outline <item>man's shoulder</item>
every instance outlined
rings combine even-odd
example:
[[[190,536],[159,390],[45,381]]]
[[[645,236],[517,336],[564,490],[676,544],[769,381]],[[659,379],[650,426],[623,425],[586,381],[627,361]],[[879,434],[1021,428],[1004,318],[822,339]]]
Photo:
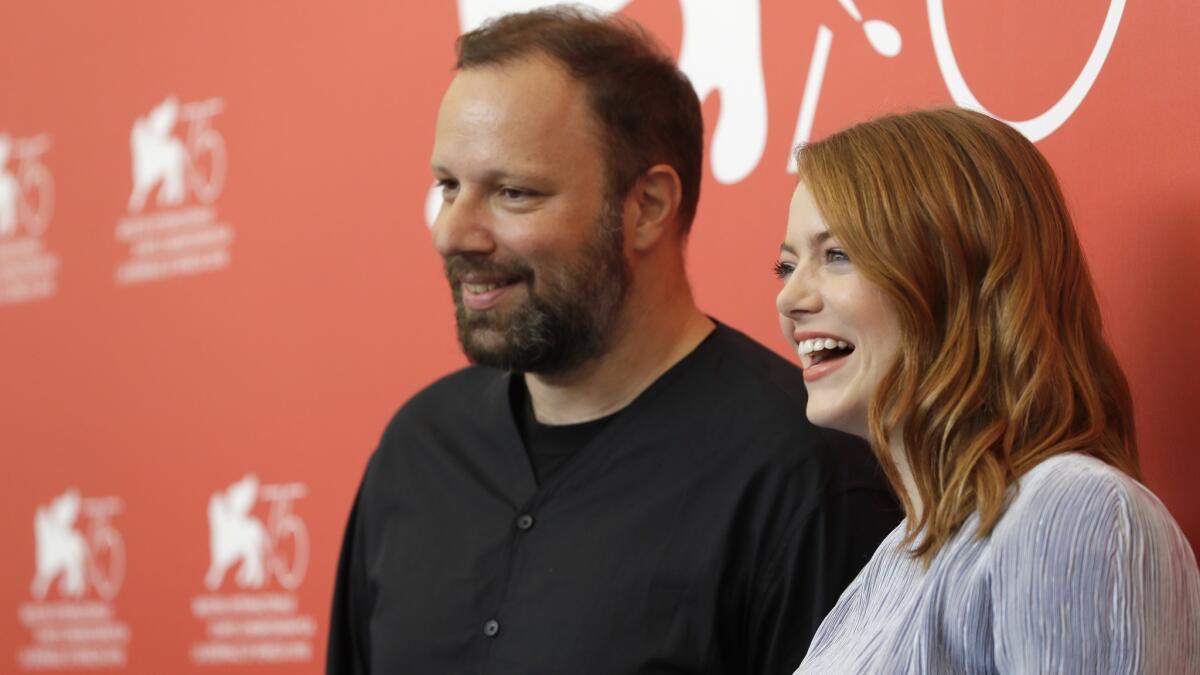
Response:
[[[388,424],[385,436],[415,426],[429,427],[443,425],[453,420],[457,423],[472,417],[468,412],[478,415],[482,412],[491,410],[506,400],[508,373],[494,369],[480,366],[467,366],[444,376],[419,391],[401,405]]]
[[[719,375],[736,381],[765,394],[772,394],[789,399],[798,399],[802,402],[808,401],[801,368],[734,327],[719,323],[712,334],[712,351],[718,359]]]
[[[729,451],[735,452],[749,462],[763,463],[769,468],[824,478],[823,482],[828,486],[859,484],[872,488],[880,486],[878,467],[865,442],[853,436],[813,425],[806,417],[807,394],[800,368],[740,331],[725,324],[718,324],[685,387],[679,387],[698,399],[689,402],[696,408],[689,413],[705,435],[720,439]]]
[[[368,463],[367,482],[374,476],[394,476],[398,467],[415,461],[422,462],[441,453],[478,447],[487,439],[499,436],[497,430],[508,413],[507,400],[508,373],[479,366],[469,366],[445,375],[416,393],[398,408],[385,427],[376,449]]]
[[[850,523],[862,531],[844,535],[844,540],[864,541],[864,551],[873,551],[884,532],[890,531],[901,517],[889,486],[867,443],[858,437],[813,425],[806,416],[807,395],[802,372],[795,364],[737,330],[722,324],[714,331],[705,356],[689,385],[709,389],[700,408],[691,414],[691,433],[705,439],[700,444],[722,469],[722,480],[741,481],[746,498],[742,508],[756,522],[773,522],[777,528],[774,535],[782,539],[795,538],[795,546],[780,544],[779,551],[794,550],[808,540],[799,534],[819,517]],[[797,555],[818,555],[814,550]],[[855,559],[856,567],[866,561]]]
[[[505,386],[510,376],[507,372],[484,366],[469,365],[447,374],[436,380],[415,394],[402,406],[401,410],[412,407],[419,408],[434,405],[441,405],[449,401],[465,402],[463,398],[483,400],[498,386]]]
[[[721,323],[715,330],[703,356],[691,370],[686,388],[704,409],[696,411],[704,416],[728,424],[740,435],[783,438],[798,435],[815,440],[825,439],[828,434],[811,424],[806,417],[807,393],[801,371],[798,367],[738,330]]]

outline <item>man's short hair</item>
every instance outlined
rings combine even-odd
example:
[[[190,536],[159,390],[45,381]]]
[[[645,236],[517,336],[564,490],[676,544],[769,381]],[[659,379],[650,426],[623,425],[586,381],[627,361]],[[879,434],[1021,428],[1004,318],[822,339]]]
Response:
[[[671,55],[637,23],[619,15],[604,15],[579,7],[558,6],[498,17],[457,38],[457,68],[461,70],[506,63],[538,53],[557,61],[588,90],[590,107],[602,130],[601,142],[606,162],[609,194],[622,199],[640,176],[655,163],[669,164],[679,174],[683,192],[678,214],[685,233],[690,229],[698,202],[703,162],[703,123],[699,100],[690,81],[677,67]]]

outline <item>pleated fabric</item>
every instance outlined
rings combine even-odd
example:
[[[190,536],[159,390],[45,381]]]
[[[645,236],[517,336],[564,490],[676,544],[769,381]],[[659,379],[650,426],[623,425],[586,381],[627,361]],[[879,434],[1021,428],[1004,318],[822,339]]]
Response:
[[[927,571],[900,546],[905,522],[890,534],[821,625],[797,674],[854,673],[1063,673],[1098,674],[1103,673],[1200,674],[1200,575],[1192,548],[1162,503],[1144,486],[1099,460],[1074,453],[1049,458],[1026,474],[1009,494],[1007,510],[990,536],[977,540],[978,517],[974,514],[938,554]]]

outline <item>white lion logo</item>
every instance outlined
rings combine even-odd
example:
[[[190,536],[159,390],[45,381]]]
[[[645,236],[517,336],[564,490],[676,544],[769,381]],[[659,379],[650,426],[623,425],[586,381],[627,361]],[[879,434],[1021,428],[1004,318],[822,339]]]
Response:
[[[60,575],[59,590],[65,597],[80,598],[86,590],[86,565],[88,552],[85,538],[73,526],[79,514],[82,500],[78,491],[71,489],[56,498],[48,506],[39,506],[35,514],[34,525],[36,544],[36,574],[31,586],[34,597],[40,600],[45,598],[54,579]]]
[[[152,190],[161,184],[157,197],[158,205],[179,205],[186,197],[185,173],[187,166],[187,151],[182,141],[170,135],[179,116],[180,108],[179,101],[171,95],[144,116],[135,121],[130,138],[133,161],[133,191],[129,199],[128,207],[131,212],[139,212],[144,208],[146,200]]]
[[[0,134],[0,236],[6,236],[14,233],[17,226],[17,209],[19,194],[19,183],[15,176],[6,171],[5,167],[13,147],[12,139],[6,134]]]
[[[212,591],[219,587],[226,572],[240,562],[235,579],[240,587],[260,588],[265,582],[264,554],[268,543],[264,526],[260,520],[250,515],[251,510],[257,501],[259,485],[255,474],[247,474],[244,478],[232,484],[226,491],[213,494],[208,505],[211,563],[205,577],[205,584]]]

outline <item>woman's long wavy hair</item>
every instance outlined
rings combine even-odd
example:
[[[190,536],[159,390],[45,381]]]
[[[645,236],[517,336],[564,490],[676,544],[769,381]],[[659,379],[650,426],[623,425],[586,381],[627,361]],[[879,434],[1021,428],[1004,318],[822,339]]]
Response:
[[[1140,480],[1131,398],[1127,381],[1103,334],[1101,314],[1087,267],[1054,172],[1033,144],[1009,126],[981,114],[960,109],[932,109],[884,117],[849,128],[798,150],[799,174],[825,220],[861,274],[885,293],[898,313],[902,337],[898,360],[883,378],[869,406],[869,439],[892,485],[901,496],[908,519],[905,543],[926,565],[974,511],[979,515],[978,537],[987,536],[1003,514],[1007,487],[1047,457],[1071,451],[1093,456]],[[900,438],[923,509],[918,516],[902,486],[888,441]]]

